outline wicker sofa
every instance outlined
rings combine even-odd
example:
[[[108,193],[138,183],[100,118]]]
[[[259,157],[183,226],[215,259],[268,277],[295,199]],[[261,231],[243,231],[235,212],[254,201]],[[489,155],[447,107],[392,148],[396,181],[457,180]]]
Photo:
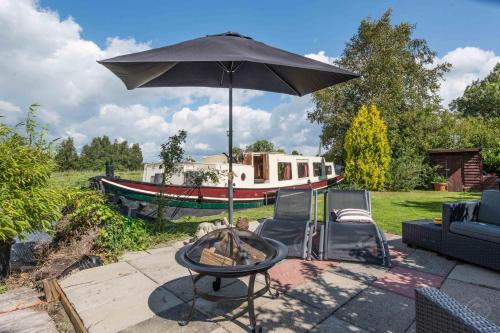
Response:
[[[442,225],[442,244],[441,248],[442,254],[496,270],[500,270],[500,191],[496,190],[489,190],[483,192],[480,202],[465,202],[447,203],[443,204]]]
[[[441,291],[435,288],[423,288],[415,290],[416,333],[452,333],[463,332],[500,333],[500,327],[491,321],[476,313]]]

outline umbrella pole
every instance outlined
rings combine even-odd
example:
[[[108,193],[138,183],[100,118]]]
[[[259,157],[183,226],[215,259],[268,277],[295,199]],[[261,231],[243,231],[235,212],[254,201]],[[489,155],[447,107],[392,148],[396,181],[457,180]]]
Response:
[[[229,129],[228,134],[229,140],[228,147],[229,163],[228,186],[228,216],[229,224],[233,226],[233,164],[233,141],[232,143],[233,137],[233,126],[232,103],[233,105],[232,96],[232,70],[230,70],[228,74],[229,74]]]

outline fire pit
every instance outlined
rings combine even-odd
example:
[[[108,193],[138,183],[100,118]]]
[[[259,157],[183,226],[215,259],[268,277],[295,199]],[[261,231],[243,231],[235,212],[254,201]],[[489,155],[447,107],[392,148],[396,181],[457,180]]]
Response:
[[[248,312],[249,314],[251,332],[256,332],[256,324],[254,306],[254,300],[268,292],[274,299],[279,293],[272,293],[270,287],[270,279],[268,270],[288,255],[288,248],[280,242],[270,239],[261,237],[253,232],[240,230],[233,228],[227,228],[214,231],[204,236],[191,245],[180,249],[176,254],[176,261],[188,269],[193,283],[193,300],[191,310],[186,321],[180,322],[181,325],[187,325],[191,319],[194,312],[196,299],[201,298],[215,302],[224,302],[247,301],[247,307],[232,317],[232,320]],[[216,279],[213,283],[213,291],[219,291],[222,278],[236,278],[250,275],[247,295],[231,296],[221,296],[202,292],[196,288],[196,283],[205,276],[212,276]],[[254,291],[255,278],[258,273],[265,275],[265,287],[257,291]],[[194,276],[193,271],[199,274]]]

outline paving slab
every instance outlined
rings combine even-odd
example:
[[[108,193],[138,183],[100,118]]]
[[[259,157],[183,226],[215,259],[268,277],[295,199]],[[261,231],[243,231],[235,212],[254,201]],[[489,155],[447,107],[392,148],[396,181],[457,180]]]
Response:
[[[310,330],[328,316],[328,311],[315,308],[308,305],[296,299],[284,295],[263,305],[256,307],[256,317],[257,325],[263,328],[263,332],[305,332]],[[229,332],[233,333],[244,332],[249,332],[248,326],[250,321],[247,314],[233,321],[225,321],[218,323]]]
[[[0,295],[0,313],[12,311],[16,309],[29,307],[41,303],[40,296],[35,290],[29,288],[23,287],[12,290]]]
[[[269,270],[270,277],[274,285],[281,290],[287,290],[306,282],[307,281],[322,273],[324,270],[334,268],[337,262],[329,261],[321,261],[317,260],[313,261],[307,261],[300,259],[287,259]]]
[[[328,270],[330,272],[347,277],[347,278],[356,280],[366,284],[370,284],[377,279],[383,276],[389,269],[382,266],[362,264],[361,263],[343,262],[339,262],[335,267]]]
[[[65,290],[67,297],[81,317],[84,324],[91,333],[98,332],[115,332],[150,318],[154,316],[155,314],[182,303],[182,301],[165,289],[160,287],[150,279],[140,273],[136,273],[82,287]]]
[[[500,273],[494,271],[479,267],[467,264],[458,264],[452,271],[449,276],[449,278],[476,285],[488,287],[493,289],[500,290]]]
[[[335,333],[347,332],[366,333],[369,331],[364,330],[338,318],[334,315],[332,315],[308,332],[313,333],[330,333],[337,332]]]
[[[221,303],[213,302],[198,298],[196,301],[196,309],[197,309],[209,318],[213,320],[226,320],[246,307],[247,303],[246,301],[238,302],[231,302]],[[217,292],[211,293],[220,296],[235,296],[246,295],[248,292],[247,284],[243,281],[239,280],[222,288]],[[268,292],[264,295],[254,300],[254,306],[256,307],[267,303],[268,302],[272,301],[272,299]],[[265,286],[256,281],[254,290],[257,291]]]
[[[477,313],[491,320],[500,326],[500,291],[451,279],[447,279],[441,288],[441,290],[447,294]]]
[[[220,331],[221,327],[214,323],[207,320],[207,318],[197,311],[193,314],[192,321],[186,326],[182,326],[177,322],[185,320],[190,311],[190,307],[188,304],[182,303],[158,314],[151,318],[120,331],[120,333],[135,333],[139,332],[156,333],[189,333],[215,333],[214,331]]]
[[[94,284],[137,273],[137,270],[132,266],[126,262],[119,262],[111,264],[93,268],[80,271],[70,275],[59,281],[60,286],[65,290],[69,290],[74,288],[78,288]]]
[[[0,314],[0,332],[11,333],[58,333],[54,323],[46,311],[39,311],[32,309],[23,309],[4,314]]]
[[[405,296],[410,298],[414,298],[414,288],[433,287],[439,288],[445,278],[428,273],[402,267],[394,267],[371,285],[376,287],[391,291],[400,295]]]
[[[356,326],[372,332],[404,332],[411,324],[414,320],[415,314],[415,309],[414,300],[399,295],[389,291],[373,287],[369,287],[338,310],[335,314],[337,317]]]
[[[181,299],[186,302],[193,300],[193,289],[192,280],[190,276],[186,276],[170,281],[162,286],[167,289]],[[213,293],[213,283],[215,280],[215,278],[208,276],[201,278],[197,283],[196,286],[198,290],[207,293]],[[221,280],[221,287],[223,288],[230,284],[240,281],[236,279],[225,278]]]
[[[351,298],[367,287],[367,285],[355,280],[329,272],[325,272],[312,280],[290,290],[287,295],[298,299],[312,306],[314,306],[320,309],[328,308],[330,312],[332,312],[345,303]]]
[[[125,252],[119,259],[119,261],[130,261],[146,256],[150,255],[151,254],[145,251],[131,251],[129,252]]]
[[[133,267],[153,280],[158,284],[162,285],[168,282],[185,276],[189,276],[188,270],[184,267],[178,264],[175,260],[175,249],[172,248],[168,251],[159,252],[127,262]]]
[[[428,251],[418,249],[412,253],[399,263],[399,266],[414,269],[420,271],[425,272],[444,277],[448,275],[451,270],[455,267],[457,261],[449,260],[444,257]]]

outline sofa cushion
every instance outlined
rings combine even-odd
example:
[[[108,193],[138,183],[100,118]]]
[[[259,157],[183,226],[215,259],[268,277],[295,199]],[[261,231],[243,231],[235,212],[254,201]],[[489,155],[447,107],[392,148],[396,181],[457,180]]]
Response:
[[[496,243],[500,244],[500,226],[498,225],[491,224],[479,222],[452,222],[450,226],[450,232],[473,238],[479,239]]]
[[[500,225],[500,191],[496,190],[487,190],[482,193],[481,201],[479,209],[478,221],[485,223],[495,224],[496,225]]]

